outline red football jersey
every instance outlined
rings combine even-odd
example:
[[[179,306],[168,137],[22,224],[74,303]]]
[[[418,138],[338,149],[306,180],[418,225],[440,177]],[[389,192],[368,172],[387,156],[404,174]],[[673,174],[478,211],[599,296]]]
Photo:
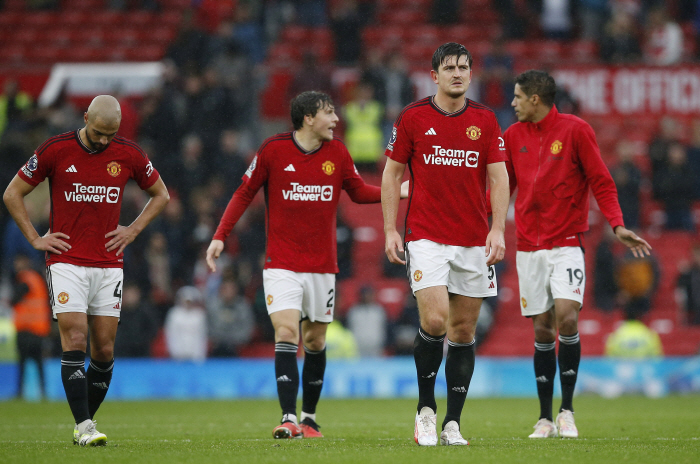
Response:
[[[19,177],[35,187],[45,179],[49,179],[51,202],[50,228],[52,232],[63,232],[71,238],[65,241],[73,248],[60,254],[47,253],[47,265],[61,262],[87,267],[118,268],[123,266],[123,255],[116,256],[117,249],[107,253],[105,245],[109,240],[104,234],[117,229],[124,189],[129,178],[133,178],[142,189],[149,189],[157,180],[159,175],[146,155],[135,143],[116,135],[106,149],[98,153],[93,152],[81,141],[77,130],[49,138],[37,149],[29,160],[18,172]]]
[[[367,187],[355,168],[353,161],[345,145],[338,139],[324,142],[315,151],[307,152],[295,141],[292,131],[268,138],[260,148],[243,178],[244,182],[235,196],[241,194],[248,203],[259,189],[264,186],[267,211],[266,217],[267,241],[265,268],[285,269],[296,272],[321,273],[338,273],[337,252],[336,221],[337,207],[342,189],[350,191]],[[242,213],[247,203],[240,208],[228,208],[214,236],[218,240],[224,240]],[[375,187],[376,198],[361,202],[380,201],[379,187]]]
[[[494,113],[487,107],[467,99],[463,108],[453,113],[446,113],[435,104],[432,97],[427,97],[406,107],[395,122],[391,139],[385,154],[395,161],[408,165],[411,174],[409,204],[406,219],[405,242],[426,239],[442,244],[461,246],[484,246],[488,232],[486,197],[487,164],[506,161],[506,157],[500,128]]]

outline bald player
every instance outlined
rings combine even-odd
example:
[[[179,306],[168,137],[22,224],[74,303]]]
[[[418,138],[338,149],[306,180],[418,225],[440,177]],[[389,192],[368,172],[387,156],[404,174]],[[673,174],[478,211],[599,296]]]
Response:
[[[7,208],[28,241],[36,249],[46,252],[46,276],[54,318],[58,323],[62,347],[61,375],[67,399],[75,421],[73,443],[83,446],[101,446],[107,443],[106,435],[97,431],[93,419],[109,388],[114,364],[113,352],[120,312],[123,280],[123,250],[162,210],[170,199],[165,185],[145,153],[133,142],[116,135],[121,121],[120,105],[113,96],[102,95],[94,98],[84,116],[85,126],[78,130],[51,137],[38,148],[9,184],[3,198]],[[49,179],[51,190],[50,230],[41,237],[30,221],[23,198],[45,179]],[[151,198],[138,217],[128,226],[118,225],[125,184],[131,177]],[[88,333],[90,337],[90,362],[86,371],[85,364]]]

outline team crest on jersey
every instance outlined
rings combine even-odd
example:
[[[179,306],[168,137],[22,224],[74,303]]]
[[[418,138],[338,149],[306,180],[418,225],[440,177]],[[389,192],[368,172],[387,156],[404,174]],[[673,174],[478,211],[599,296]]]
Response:
[[[335,164],[330,161],[325,161],[322,165],[322,169],[325,174],[330,176],[331,175],[332,175],[335,170]]]
[[[271,295],[267,295],[266,300],[268,305],[271,305],[273,301],[273,296]]]
[[[551,145],[551,153],[555,155],[560,153],[562,151],[563,145],[561,141],[557,140]]]
[[[481,129],[475,126],[471,126],[466,129],[466,133],[468,137],[472,140],[476,140],[480,138],[481,134]]]
[[[521,298],[521,304],[523,308],[527,308],[527,302],[525,298],[523,298],[525,297]]]
[[[115,161],[111,161],[107,166],[107,170],[109,174],[113,177],[115,177],[119,176],[121,172],[121,168],[120,164]]]
[[[69,300],[69,294],[65,292],[61,292],[57,297],[58,300],[60,304],[66,304]]]
[[[419,282],[422,279],[423,275],[422,271],[418,270],[416,270],[413,275],[413,278],[415,282]]]

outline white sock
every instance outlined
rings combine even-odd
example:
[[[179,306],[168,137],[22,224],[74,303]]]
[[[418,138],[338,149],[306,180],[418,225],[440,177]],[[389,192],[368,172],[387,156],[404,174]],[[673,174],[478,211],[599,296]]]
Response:
[[[293,422],[294,424],[298,425],[297,418],[298,417],[294,414],[284,414],[282,419],[282,423],[289,421]]]
[[[89,419],[84,421],[79,424],[78,425],[79,434],[81,435],[85,433],[87,426],[92,423],[92,420]]]
[[[302,410],[301,417],[301,422],[302,422],[307,418],[309,418],[315,422],[316,416],[316,414],[310,414],[303,411]]]

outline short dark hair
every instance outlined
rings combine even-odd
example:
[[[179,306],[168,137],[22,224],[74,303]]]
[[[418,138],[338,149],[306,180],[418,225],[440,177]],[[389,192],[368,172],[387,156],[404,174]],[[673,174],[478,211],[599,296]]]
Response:
[[[334,106],[332,99],[328,94],[317,91],[305,91],[293,98],[291,102],[291,118],[294,129],[298,130],[303,127],[304,116],[308,115],[315,116],[318,111],[319,110],[327,106]]]
[[[471,70],[473,59],[471,53],[466,48],[466,47],[457,43],[452,42],[441,45],[434,53],[432,59],[432,69],[437,72],[440,66],[451,56],[455,56],[457,62],[462,55],[466,56],[469,67]]]
[[[516,77],[515,82],[527,96],[538,95],[544,105],[551,107],[554,103],[556,94],[556,85],[554,80],[547,72],[538,70],[529,70],[522,73]]]

